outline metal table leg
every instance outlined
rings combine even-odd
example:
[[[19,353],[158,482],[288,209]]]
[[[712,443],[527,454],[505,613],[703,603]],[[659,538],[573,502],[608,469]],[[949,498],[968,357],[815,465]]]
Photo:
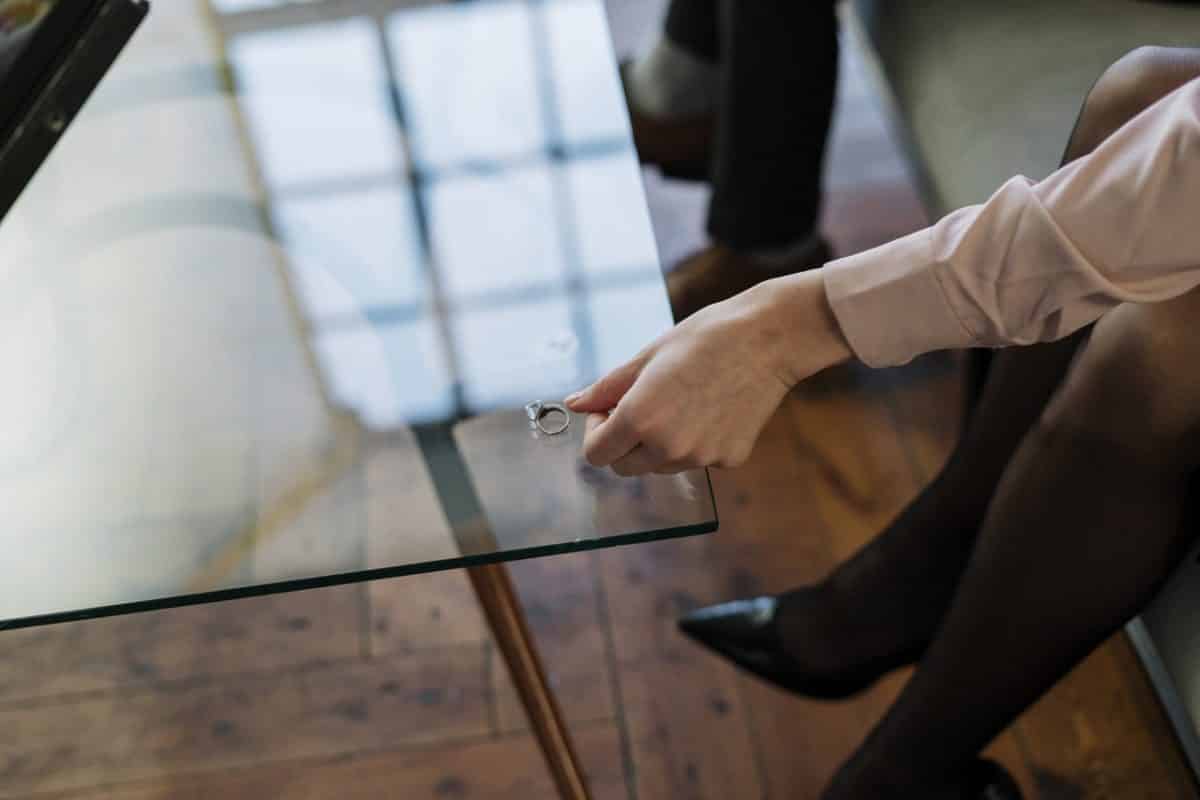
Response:
[[[571,741],[569,731],[549,683],[507,568],[502,563],[471,567],[466,570],[488,623],[506,663],[550,770],[561,800],[591,800],[581,765]],[[414,431],[448,521],[463,555],[487,555],[499,549],[462,458],[454,442],[449,425],[418,426]]]

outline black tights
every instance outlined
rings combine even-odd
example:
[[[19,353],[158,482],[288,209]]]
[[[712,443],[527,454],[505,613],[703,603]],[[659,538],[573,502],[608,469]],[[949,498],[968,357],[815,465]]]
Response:
[[[963,441],[939,476],[882,534],[818,585],[784,595],[779,618],[783,640],[798,660],[816,669],[840,669],[890,653],[920,653],[920,667],[899,698],[827,789],[826,799],[954,796],[954,779],[981,748],[1089,652],[1140,610],[1161,584],[1197,532],[1184,518],[1200,456],[1200,344],[1193,332],[1200,319],[1200,291],[1164,304],[1120,307],[1087,332],[1053,344],[999,352]],[[1115,64],[1091,92],[1064,159],[1085,155],[1131,115],[1200,72],[1197,51],[1141,51]]]

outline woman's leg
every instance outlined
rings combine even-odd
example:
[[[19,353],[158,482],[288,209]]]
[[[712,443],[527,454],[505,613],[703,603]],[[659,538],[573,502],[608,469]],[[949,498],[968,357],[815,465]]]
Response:
[[[1121,306],[1099,322],[1066,379],[1006,469],[947,615],[913,679],[855,756],[842,769],[825,796],[829,799],[931,796],[974,758],[981,748],[1090,651],[1122,625],[1150,599],[1200,530],[1184,522],[1190,482],[1200,463],[1200,290],[1162,304]]]
[[[1021,441],[1064,376],[1082,333],[1062,342],[997,352],[972,423],[941,473],[888,528],[817,586],[799,589],[782,597],[776,619],[782,643],[800,664],[818,672],[836,672],[895,654],[918,652],[935,632],[973,547],[985,511],[1003,471]],[[1064,163],[1086,154],[1139,111],[1200,73],[1200,51],[1143,47],[1110,67],[1090,92],[1065,152]]]
[[[973,420],[939,475],[882,532],[815,586],[799,588],[780,596],[776,620],[779,639],[792,659],[807,669],[824,675],[855,671],[859,665],[880,661],[889,662],[905,654],[914,661],[935,633],[971,551],[988,503],[1004,470],[1020,442],[1063,379],[1083,333],[1060,342],[997,353]]]

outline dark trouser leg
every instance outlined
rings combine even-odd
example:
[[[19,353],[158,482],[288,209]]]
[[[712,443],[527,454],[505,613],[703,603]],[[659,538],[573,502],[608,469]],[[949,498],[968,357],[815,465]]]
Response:
[[[664,26],[664,33],[667,38],[693,55],[714,63],[720,59],[720,36],[718,30],[718,15],[717,0],[672,0],[668,8]]]
[[[891,525],[817,587],[801,589],[783,596],[778,619],[783,640],[798,661],[818,670],[837,671],[889,655],[919,651],[937,629],[975,543],[981,522],[1003,470],[1065,375],[1082,333],[1062,342],[997,351],[980,400],[967,431],[942,472]],[[1064,155],[1064,163],[1087,153],[1133,115],[1200,72],[1200,60],[1184,51],[1143,51],[1114,65],[1091,91]]]
[[[722,78],[716,150],[712,172],[713,192],[707,228],[713,240],[739,250],[778,248],[802,242],[815,229],[820,205],[823,161],[834,101],[838,66],[837,22],[834,3],[827,0],[720,0],[720,19]]]

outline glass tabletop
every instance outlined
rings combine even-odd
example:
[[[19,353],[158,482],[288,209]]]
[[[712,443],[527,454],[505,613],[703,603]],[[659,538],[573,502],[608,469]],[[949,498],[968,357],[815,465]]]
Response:
[[[554,400],[626,360],[671,322],[601,0],[513,0],[429,5],[339,0],[159,0],[127,51],[0,228],[0,363],[8,377],[0,402],[0,628],[491,562],[714,530],[717,516],[705,472],[626,479],[587,466],[580,457],[583,420],[552,436],[530,426],[525,403]]]

